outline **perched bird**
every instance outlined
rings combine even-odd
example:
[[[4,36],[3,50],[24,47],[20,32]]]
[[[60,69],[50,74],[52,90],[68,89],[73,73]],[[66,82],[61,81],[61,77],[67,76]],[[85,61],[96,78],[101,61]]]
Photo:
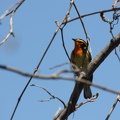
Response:
[[[84,71],[85,70],[92,59],[91,55],[87,48],[88,48],[87,45],[87,43],[83,40],[78,38],[76,39],[72,39],[75,43],[74,49],[73,50],[71,54],[71,62],[77,66],[79,69],[80,67],[80,72]],[[86,84],[85,83],[83,89],[84,87],[84,97],[85,99],[90,98],[92,97],[92,93],[90,87],[90,85]],[[89,82],[90,80],[92,83],[93,75],[89,78]],[[75,73],[76,76],[79,76],[79,73]]]

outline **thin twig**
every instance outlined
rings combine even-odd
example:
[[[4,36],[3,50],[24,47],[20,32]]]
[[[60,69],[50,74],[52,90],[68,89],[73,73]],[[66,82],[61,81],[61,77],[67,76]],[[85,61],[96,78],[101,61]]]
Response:
[[[112,23],[108,20],[110,19],[106,19],[108,18],[104,15],[104,12],[102,12],[101,11],[100,16],[103,21],[108,23],[110,24]]]
[[[68,18],[68,16],[70,13],[72,6],[74,2],[75,1],[71,0],[70,5],[70,6],[66,15],[65,20],[64,22],[66,23],[62,25],[64,26],[60,29],[61,31],[62,43],[62,44],[66,54],[69,60],[70,62],[71,60],[65,46],[63,33],[63,29],[66,25],[68,21],[69,16]]]
[[[9,32],[6,36],[0,43],[1,46],[4,42],[6,42],[8,38],[12,35],[14,37],[14,33],[13,33],[13,16],[14,16],[14,14],[18,8],[22,5],[23,2],[24,2],[25,0],[19,0],[20,1],[14,4],[14,5],[8,8],[0,17],[0,20],[2,20],[4,17],[8,15],[11,14],[11,16],[10,16],[10,30]],[[16,7],[15,6],[16,6]],[[14,7],[15,7],[15,8]],[[14,9],[13,8],[14,8]]]
[[[117,57],[120,63],[120,58],[117,52],[116,48],[115,47],[115,54]]]
[[[68,62],[64,62],[66,63],[59,64],[49,68],[50,69],[54,69],[58,67],[60,67],[64,65],[68,64]]]
[[[120,58],[118,54],[117,55],[117,51],[115,47],[115,54],[117,57],[120,63]],[[111,29],[110,32],[114,40],[115,40],[115,38]]]
[[[13,17],[15,12],[13,11],[10,17],[10,30],[8,34],[6,36],[0,43],[0,45],[1,45],[6,42],[11,35],[14,37],[13,28]]]
[[[116,106],[120,98],[120,94],[119,94],[116,99],[110,111],[105,120],[108,120]]]
[[[95,95],[90,99],[89,99],[84,102],[79,103],[81,104],[76,105],[76,109],[80,108],[81,106],[87,103],[92,102],[93,102],[98,98],[99,94],[100,93],[96,93],[96,95]]]
[[[118,7],[116,6],[117,2],[120,2],[120,0],[115,0],[113,4],[112,5],[113,9],[114,8]]]
[[[86,38],[87,40],[89,37],[86,30],[84,23],[81,16],[79,11],[78,10],[76,5],[75,2],[73,4],[76,11],[78,15],[80,21],[82,25]]]
[[[110,33],[113,39],[116,40],[114,35],[112,31],[113,29],[112,24],[114,21],[114,16],[113,19],[111,23],[109,23],[110,27]],[[120,63],[120,58],[118,54],[117,55],[117,51],[115,47],[115,54],[117,57]]]
[[[115,39],[114,35],[112,31],[114,27],[114,25],[118,24],[119,17],[117,13],[117,10],[115,10],[113,14],[113,20],[111,22],[104,14],[104,12],[101,12],[100,15],[103,21],[109,24],[110,26],[110,33],[113,39],[115,40]],[[117,51],[115,47],[115,54],[117,57],[120,63],[120,58],[118,54],[117,55]],[[115,6],[118,0],[115,0],[114,5]],[[114,23],[115,20],[117,20],[117,23]]]
[[[0,21],[6,16],[7,16],[13,12],[13,11],[16,12],[16,11],[22,4],[25,0],[20,0],[6,10],[0,17]],[[15,8],[15,6],[16,6],[16,7]]]
[[[104,10],[99,11],[86,14],[82,15],[81,14],[81,18],[87,17],[93,15],[100,14],[101,12],[106,13],[106,12],[110,12],[118,10],[120,10],[120,6],[119,8],[116,8],[112,9],[114,8],[110,9]],[[67,22],[67,23],[80,19],[79,16],[77,17],[72,19]],[[65,23],[64,22],[64,24],[65,24]]]
[[[76,72],[80,72],[80,69],[78,68],[79,67],[74,64],[70,62],[65,62],[67,63],[61,63],[63,64],[56,65],[48,69],[52,69],[63,66],[63,65],[67,65],[67,64],[74,68],[75,69],[71,71]]]
[[[71,60],[67,51],[65,46],[63,34],[63,29],[61,29],[61,31],[62,43],[64,50],[69,60],[70,62]]]
[[[6,16],[7,16],[13,12],[14,11],[15,13],[17,9],[22,5],[25,0],[19,0],[18,2],[13,5],[14,6],[16,6],[12,11],[6,14]]]
[[[44,102],[48,101],[52,99],[57,99],[64,105],[64,109],[66,106],[64,102],[62,102],[64,101],[59,98],[53,95],[45,88],[38,85],[32,84],[31,86],[39,87],[40,88],[47,92],[51,97],[50,99],[46,100],[40,100],[40,102]]]

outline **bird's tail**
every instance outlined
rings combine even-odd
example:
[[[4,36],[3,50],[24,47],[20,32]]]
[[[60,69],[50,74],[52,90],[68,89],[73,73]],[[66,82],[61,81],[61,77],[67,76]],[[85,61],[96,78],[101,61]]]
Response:
[[[92,97],[92,93],[91,90],[90,85],[85,84],[84,87],[84,97],[85,99],[90,98]]]

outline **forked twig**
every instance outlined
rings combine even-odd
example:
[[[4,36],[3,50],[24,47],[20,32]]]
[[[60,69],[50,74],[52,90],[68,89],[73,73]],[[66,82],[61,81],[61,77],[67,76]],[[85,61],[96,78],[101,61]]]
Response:
[[[120,102],[120,94],[119,94],[116,99],[110,111],[105,120],[108,120],[116,106],[118,102],[119,100]]]
[[[111,24],[111,23],[108,18],[104,15],[104,12],[102,12],[101,11],[100,16],[103,21],[108,23]]]
[[[120,0],[115,0],[112,6],[114,8],[118,7],[116,5],[119,1],[120,3]]]
[[[111,22],[104,14],[104,12],[101,12],[100,15],[103,21],[109,24],[110,26],[110,33],[113,39],[116,40],[114,36],[113,31],[112,31],[115,25],[118,24],[119,18],[120,17],[118,13],[117,15],[117,11],[118,10],[114,11],[113,16],[113,20]],[[117,57],[120,63],[120,58],[118,54],[117,55],[117,51],[115,47],[115,54]],[[114,7],[116,4],[116,0],[115,0]],[[117,22],[115,24],[114,21],[117,20]]]
[[[66,106],[64,102],[62,102],[64,101],[59,98],[53,95],[45,88],[38,85],[32,84],[31,86],[39,87],[40,88],[47,92],[47,93],[52,97],[46,100],[38,100],[41,102],[47,102],[51,100],[52,99],[57,99],[64,105],[64,109]]]
[[[120,58],[117,52],[116,48],[115,47],[115,54],[117,57],[120,63]]]
[[[8,38],[12,35],[14,38],[13,27],[13,17],[15,12],[13,11],[10,17],[10,30],[8,34],[6,36],[0,43],[1,46],[4,42],[6,42]]]
[[[64,24],[63,25],[61,29],[60,27],[61,32],[62,42],[63,47],[67,56],[70,62],[71,60],[65,46],[63,33],[63,29],[66,25],[69,20],[68,14],[69,16],[71,9],[74,2],[74,0],[71,0],[70,2],[70,6],[67,12],[66,16],[64,20]],[[56,25],[58,26],[58,21],[56,21]]]
[[[89,99],[84,102],[79,103],[81,104],[76,105],[76,109],[80,108],[81,106],[87,103],[92,102],[93,102],[98,98],[99,94],[100,93],[96,93],[96,95],[95,95],[90,99]]]
[[[10,15],[13,11],[16,12],[16,11],[22,4],[25,0],[20,0],[6,10],[0,17],[0,21],[6,16]]]
[[[103,10],[99,11],[86,14],[81,15],[81,18],[87,17],[93,15],[100,14],[101,12],[106,13],[106,12],[110,12],[118,10],[120,10],[120,7],[116,8],[112,9],[114,8],[111,9]],[[72,19],[67,22],[67,23],[72,22],[79,19],[79,15],[78,17]],[[65,23],[66,22],[62,23],[65,24]]]
[[[10,30],[8,34],[6,36],[0,43],[0,45],[1,45],[6,42],[8,38],[12,35],[14,38],[13,27],[13,18],[14,14],[16,11],[21,5],[25,0],[18,0],[20,1],[14,4],[14,5],[10,7],[0,16],[0,20],[1,20],[6,16],[10,14],[11,14],[10,19]]]

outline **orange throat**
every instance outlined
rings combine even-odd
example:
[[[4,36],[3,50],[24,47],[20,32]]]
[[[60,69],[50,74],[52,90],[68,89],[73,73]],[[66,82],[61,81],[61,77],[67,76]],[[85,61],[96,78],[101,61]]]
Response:
[[[76,48],[75,47],[74,52],[76,55],[80,55],[83,54],[83,50],[80,48]]]

